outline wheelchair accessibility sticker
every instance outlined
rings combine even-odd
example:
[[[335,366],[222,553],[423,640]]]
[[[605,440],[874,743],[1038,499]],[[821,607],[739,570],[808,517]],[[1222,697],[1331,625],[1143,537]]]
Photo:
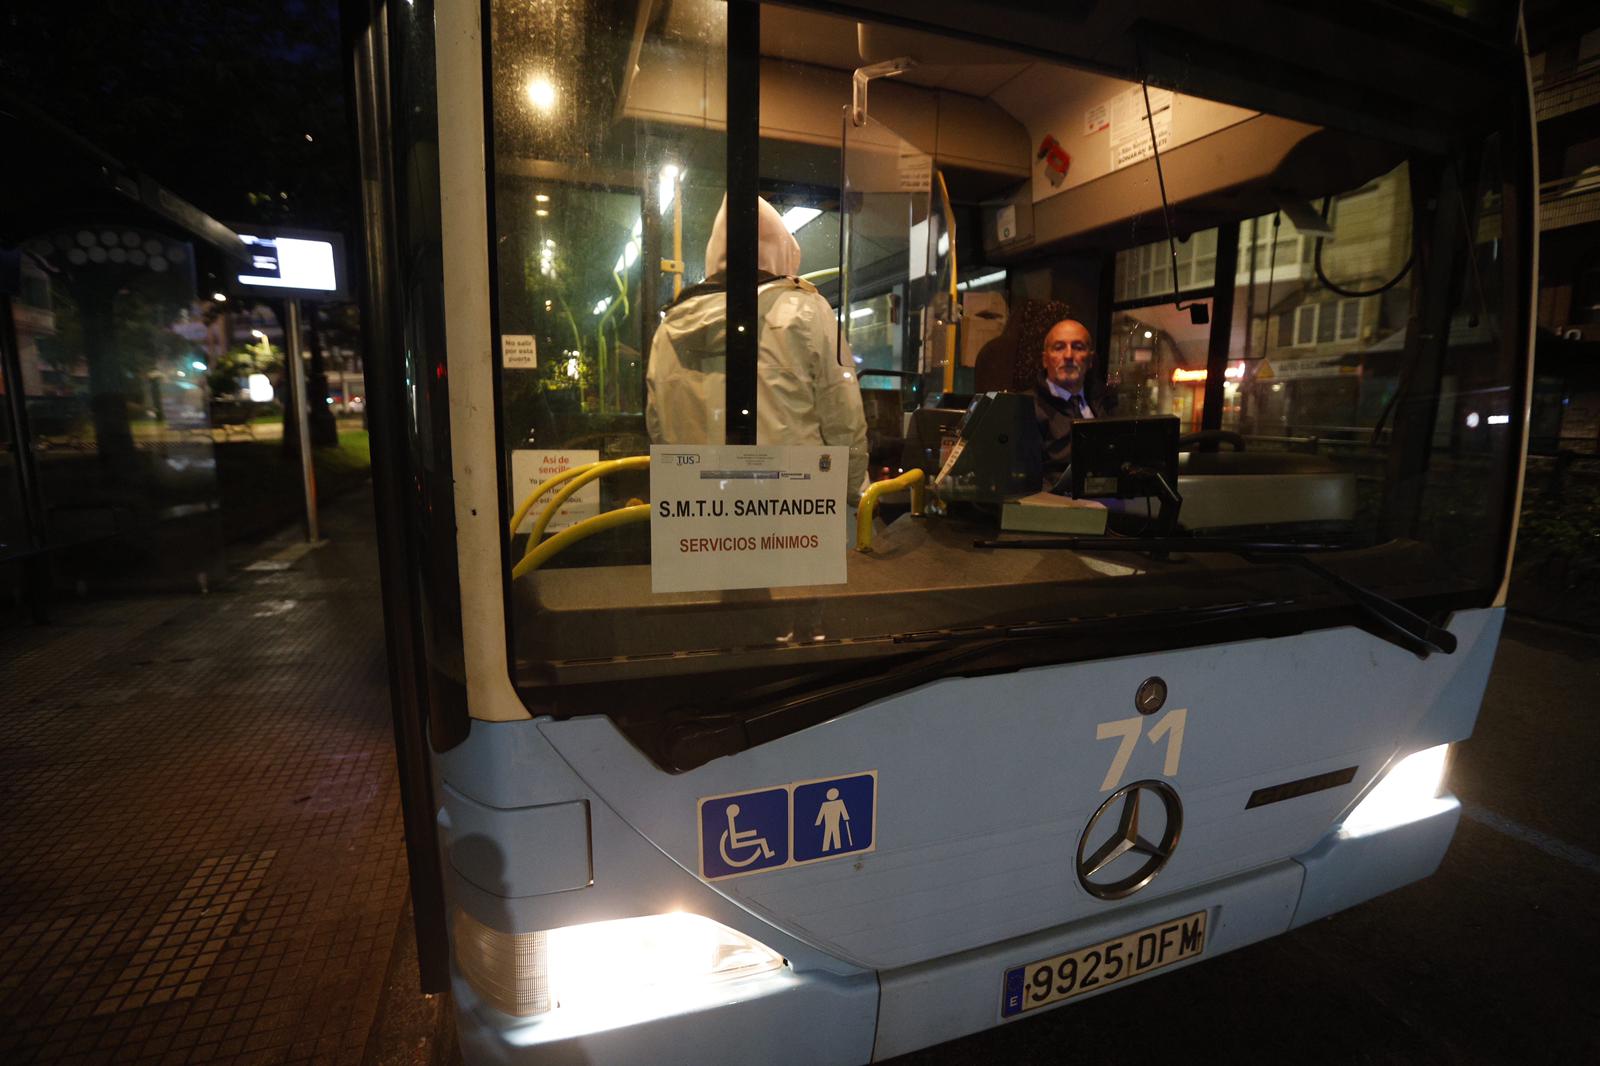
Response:
[[[702,877],[713,880],[823,861],[871,851],[875,848],[875,798],[877,774],[876,770],[701,799],[699,803],[699,830]]]

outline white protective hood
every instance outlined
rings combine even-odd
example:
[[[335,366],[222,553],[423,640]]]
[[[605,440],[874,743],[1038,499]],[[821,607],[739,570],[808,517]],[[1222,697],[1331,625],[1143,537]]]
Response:
[[[757,197],[758,249],[757,266],[760,271],[775,275],[797,275],[799,271],[801,252],[797,241],[784,224],[780,215],[765,199]],[[727,199],[725,195],[715,218],[705,255],[707,276],[725,272],[727,268]]]

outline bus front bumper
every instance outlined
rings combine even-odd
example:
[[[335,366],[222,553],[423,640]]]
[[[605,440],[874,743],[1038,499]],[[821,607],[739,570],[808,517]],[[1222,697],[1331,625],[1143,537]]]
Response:
[[[1206,948],[1199,956],[1044,1009],[1051,1009],[1208,959],[1311,922],[1431,875],[1439,865],[1459,821],[1460,803],[1448,794],[1392,823],[1356,834],[1336,827],[1303,856],[1137,905],[1119,907],[1098,918],[1075,923],[1062,929],[880,974],[882,989],[874,1059],[884,1059],[1031,1015],[1025,1012],[1005,1020],[1001,1007],[1003,974],[1009,969],[1085,947],[1202,910],[1207,914]]]
[[[816,973],[797,974],[786,968],[724,985],[724,993],[691,1009],[663,1012],[646,1003],[613,1003],[602,1009],[579,1012],[555,1011],[530,1018],[513,1017],[487,1005],[457,970],[451,975],[464,1061],[473,1065],[575,1063],[591,1064],[696,1063],[861,1063],[870,1055],[878,997],[877,980],[871,973],[848,978]]]
[[[1006,971],[1202,910],[1207,914],[1205,948],[1198,956],[1078,998],[1084,998],[1202,961],[1292,929],[1425,877],[1438,868],[1460,818],[1460,803],[1448,794],[1402,821],[1356,833],[1336,827],[1304,855],[1179,893],[1119,907],[1093,919],[908,967],[849,976],[781,969],[724,984],[690,1006],[666,1010],[647,1002],[610,1002],[581,1011],[556,1010],[528,1018],[513,1017],[489,1006],[457,971],[452,980],[465,1062],[476,1064],[697,1062],[702,1063],[854,1063],[884,1059],[1033,1015],[1002,1016]]]
[[[1340,828],[1328,834],[1317,846],[1296,860],[1305,870],[1305,881],[1291,927],[1296,928],[1433,874],[1441,862],[1459,822],[1462,807],[1456,797],[1448,794],[1411,813],[1408,819],[1365,832],[1353,832]]]

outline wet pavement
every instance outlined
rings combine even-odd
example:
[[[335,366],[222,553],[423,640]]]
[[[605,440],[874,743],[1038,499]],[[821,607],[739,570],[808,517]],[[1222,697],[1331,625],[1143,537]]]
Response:
[[[325,509],[326,544],[311,551],[292,533],[249,549],[228,585],[211,593],[58,604],[54,624],[0,630],[0,795],[7,821],[0,847],[0,1063],[358,1063],[366,1054],[408,892],[368,493],[361,492]]]
[[[324,509],[325,545],[310,551],[290,532],[234,560],[236,578],[212,594],[59,604],[55,625],[0,629],[0,793],[8,818],[0,844],[0,1063],[434,1063],[452,1052],[444,1002],[417,996],[369,495],[361,492]],[[1475,737],[1457,750],[1450,777],[1468,812],[1440,871],[1431,879],[1260,945],[898,1060],[905,1066],[1006,1062],[1556,1063],[1600,1061],[1600,1005],[1591,994],[1600,939],[1600,794],[1590,783],[1600,744],[1600,638],[1516,619],[1508,623]]]

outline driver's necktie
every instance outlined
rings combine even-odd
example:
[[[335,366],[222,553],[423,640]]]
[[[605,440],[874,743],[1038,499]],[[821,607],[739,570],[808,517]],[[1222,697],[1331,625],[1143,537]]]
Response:
[[[1066,416],[1070,419],[1075,420],[1083,418],[1083,398],[1078,394],[1074,394],[1068,401],[1066,407]]]

